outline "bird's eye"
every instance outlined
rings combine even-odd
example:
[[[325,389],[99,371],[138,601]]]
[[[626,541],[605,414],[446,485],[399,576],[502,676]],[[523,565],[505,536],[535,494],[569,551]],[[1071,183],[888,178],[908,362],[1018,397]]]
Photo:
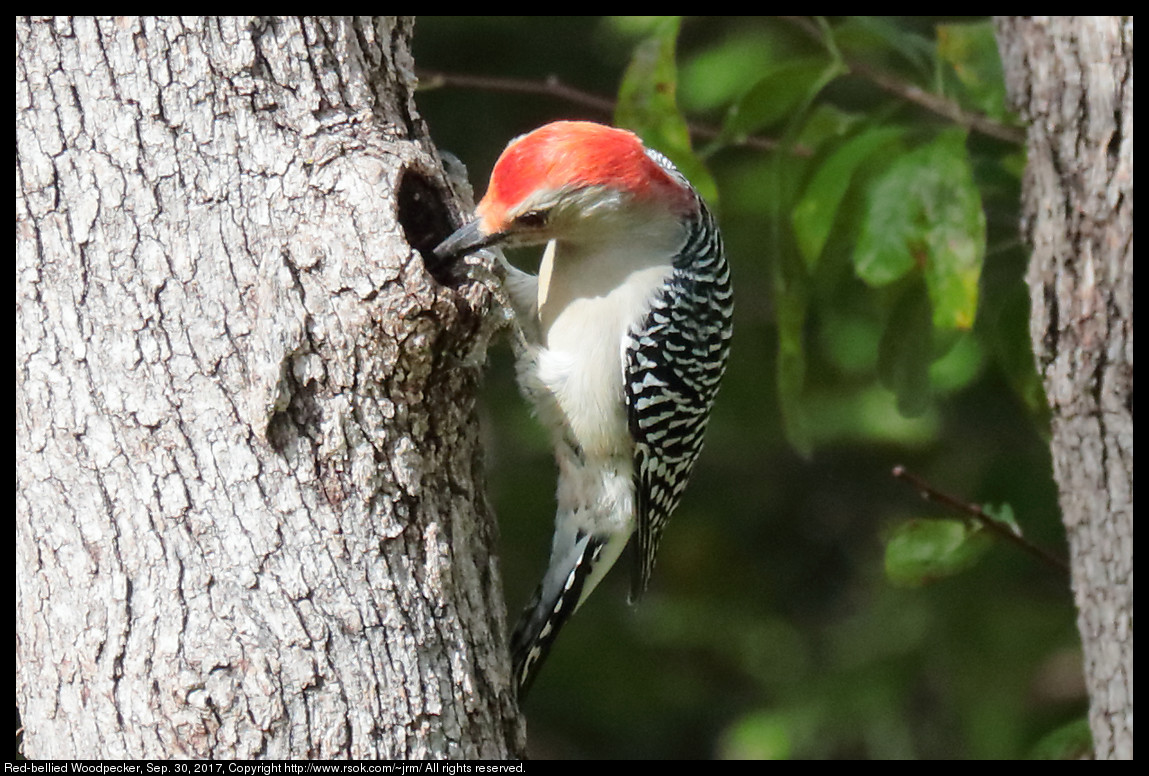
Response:
[[[545,210],[531,210],[523,213],[514,219],[515,224],[521,227],[534,229],[546,226],[548,218],[548,212]]]

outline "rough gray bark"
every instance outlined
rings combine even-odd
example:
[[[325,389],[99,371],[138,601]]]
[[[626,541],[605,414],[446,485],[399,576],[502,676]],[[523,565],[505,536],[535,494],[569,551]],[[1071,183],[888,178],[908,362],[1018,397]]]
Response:
[[[1028,162],[1023,190],[1024,234],[1034,248],[1027,280],[1032,296],[1031,333],[1038,365],[1052,410],[1052,456],[1070,548],[1074,588],[1090,699],[1090,720],[1097,758],[1132,758],[1133,751],[1133,17],[1009,17],[998,20],[998,37],[1011,101],[1028,124]]]
[[[508,757],[521,750],[523,734],[509,689],[501,583],[493,548],[495,527],[483,495],[474,401],[489,295],[477,284],[450,289],[429,277],[418,250],[450,228],[440,163],[412,103],[411,21],[384,19],[16,19],[16,466],[17,696],[29,758]]]

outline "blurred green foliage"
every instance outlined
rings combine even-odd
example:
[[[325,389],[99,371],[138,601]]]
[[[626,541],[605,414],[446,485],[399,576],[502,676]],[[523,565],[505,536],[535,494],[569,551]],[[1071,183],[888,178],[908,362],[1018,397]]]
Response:
[[[510,138],[554,119],[585,118],[628,126],[677,162],[717,208],[734,276],[737,308],[732,361],[693,480],[664,540],[651,591],[637,607],[626,604],[628,568],[612,575],[565,629],[525,707],[535,757],[674,758],[1005,758],[1050,754],[1049,740],[1079,740],[1085,705],[1072,598],[1065,578],[929,503],[889,475],[898,463],[967,502],[1003,504],[1031,541],[1065,553],[1046,439],[1045,404],[1029,347],[1025,254],[1018,235],[1022,134],[1008,115],[992,25],[986,20],[934,18],[426,17],[416,26],[415,59],[424,86],[417,101],[438,145],[464,159],[479,196],[494,160]],[[555,472],[544,439],[514,388],[508,347],[495,347],[488,382],[489,469],[502,532],[502,561],[511,620],[533,590],[550,546]]]

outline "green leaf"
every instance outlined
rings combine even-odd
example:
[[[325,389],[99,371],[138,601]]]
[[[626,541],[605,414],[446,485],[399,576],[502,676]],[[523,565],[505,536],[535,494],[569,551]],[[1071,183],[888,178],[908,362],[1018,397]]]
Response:
[[[680,65],[678,101],[690,112],[708,113],[725,110],[743,95],[754,82],[757,76],[775,66],[779,56],[783,55],[776,43],[758,29],[748,29],[729,37],[725,37],[700,51],[693,52],[691,58]]]
[[[892,583],[905,586],[918,586],[953,575],[973,565],[992,543],[984,533],[960,520],[942,519],[916,519],[900,524],[886,544],[885,569],[887,577]]]
[[[1015,391],[1035,417],[1043,417],[1049,409],[1042,380],[1036,369],[1032,344],[1029,331],[1030,301],[1028,289],[1019,284],[1010,289],[1005,302],[1000,305],[992,332],[992,340],[999,365]]]
[[[1022,536],[1022,532],[1011,505],[1006,502],[999,506],[988,504],[982,505],[982,510],[995,521],[1002,524],[1019,537]]]
[[[1004,76],[992,21],[941,24],[936,27],[938,56],[951,66],[966,92],[968,103],[988,116],[1000,120],[1008,118]]]
[[[775,319],[778,332],[778,354],[776,366],[776,382],[780,409],[786,438],[796,452],[805,457],[812,453],[813,444],[806,400],[807,359],[805,342],[808,310],[811,302],[810,278],[790,236],[790,230],[781,228],[784,221],[781,215],[791,208],[798,181],[802,179],[807,160],[786,154],[771,154],[761,175],[771,193],[761,199],[763,209],[768,215],[767,222],[771,227],[765,237],[766,252],[769,256]]]
[[[779,124],[799,113],[833,79],[845,71],[845,67],[822,57],[789,60],[774,68],[761,78],[730,108],[722,132],[726,137],[741,139],[756,132]]]
[[[1081,718],[1058,728],[1042,737],[1030,753],[1029,759],[1040,760],[1076,760],[1092,758],[1094,746],[1088,718]]]
[[[813,449],[809,425],[803,400],[806,374],[806,359],[804,339],[808,301],[803,279],[792,277],[788,283],[781,276],[780,272],[775,270],[776,314],[779,342],[778,348],[777,381],[780,409],[787,439],[793,448],[804,457],[809,457]]]
[[[793,746],[784,715],[766,712],[759,712],[745,716],[731,725],[723,737],[721,748],[723,759],[736,760],[784,760],[790,758]]]
[[[981,372],[985,362],[981,339],[971,332],[945,333],[934,330],[934,359],[929,368],[931,391],[936,397],[960,391],[971,383]]]
[[[791,214],[791,219],[798,246],[808,267],[813,269],[819,259],[838,214],[839,207],[848,190],[856,170],[875,153],[891,144],[904,135],[904,129],[896,128],[870,128],[843,144],[826,158],[815,172]]]
[[[857,57],[867,61],[902,60],[910,65],[920,77],[927,78],[933,73],[935,48],[934,41],[899,23],[893,17],[871,16],[852,16],[834,28],[834,39],[840,49],[849,57]]]
[[[616,125],[636,132],[647,145],[660,151],[672,160],[708,202],[717,203],[717,187],[709,171],[692,149],[688,126],[677,106],[676,97],[677,81],[676,44],[680,26],[680,16],[662,17],[653,24],[653,34],[637,45],[620,85],[614,119]]]
[[[815,151],[834,141],[840,140],[864,122],[864,116],[844,111],[832,105],[818,104],[810,110],[795,139],[798,144]]]
[[[878,375],[882,384],[896,395],[899,412],[908,417],[916,417],[927,409],[931,398],[929,369],[933,358],[933,329],[928,298],[921,283],[915,283],[896,303],[879,343],[878,364]]]
[[[854,257],[855,272],[871,286],[883,286],[902,278],[917,268],[923,273],[932,305],[934,326],[942,330],[968,330],[976,317],[979,279],[986,248],[986,225],[979,192],[974,183],[962,130],[949,130],[940,134],[934,141],[902,157],[883,174],[868,193],[867,207]]]

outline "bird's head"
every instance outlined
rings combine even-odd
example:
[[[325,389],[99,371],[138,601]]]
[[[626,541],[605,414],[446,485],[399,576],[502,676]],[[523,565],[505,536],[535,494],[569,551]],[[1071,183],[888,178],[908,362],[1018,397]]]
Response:
[[[458,230],[434,250],[443,259],[495,244],[510,246],[543,243],[552,240],[589,240],[621,229],[636,231],[645,223],[668,218],[679,219],[697,206],[691,189],[651,157],[638,137],[631,132],[586,121],[557,121],[512,140],[495,164],[486,194],[476,208],[476,219]]]

